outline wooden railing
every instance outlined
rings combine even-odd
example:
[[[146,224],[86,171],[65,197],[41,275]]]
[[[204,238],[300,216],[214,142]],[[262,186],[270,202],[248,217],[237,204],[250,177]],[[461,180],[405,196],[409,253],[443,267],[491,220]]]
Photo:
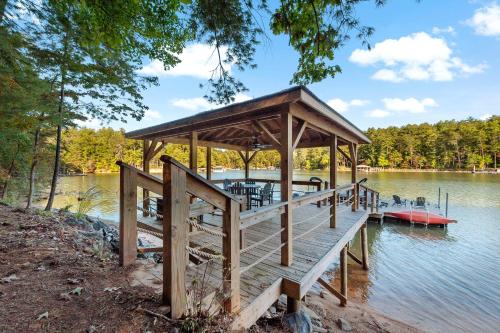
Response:
[[[163,239],[163,247],[159,249],[163,254],[163,295],[165,302],[170,305],[172,318],[178,318],[185,314],[187,305],[186,274],[190,256],[195,255],[203,255],[201,248],[190,248],[190,228],[194,228],[222,237],[222,262],[223,292],[225,296],[224,307],[228,312],[235,313],[240,310],[240,275],[284,248],[293,254],[293,243],[327,222],[334,229],[337,225],[336,217],[339,209],[357,210],[361,200],[364,208],[368,209],[368,200],[370,196],[372,213],[378,205],[378,192],[359,184],[348,184],[331,189],[321,189],[322,182],[294,181],[296,185],[314,185],[318,191],[300,196],[288,202],[281,202],[245,211],[240,211],[241,200],[216,186],[219,181],[211,182],[193,172],[171,157],[163,156],[159,159],[163,162],[163,181],[122,162],[117,163],[120,167],[120,264],[125,266],[134,262],[137,255],[137,235],[138,227],[143,229],[152,227],[137,220],[137,199],[138,187],[153,193],[163,200],[161,215],[163,227],[159,237]],[[331,209],[321,209],[317,214],[296,222],[286,219],[277,231],[256,242],[245,246],[242,241],[244,231],[254,225],[280,216],[286,212],[306,205],[326,202]],[[240,267],[240,255],[277,237],[281,240],[278,246],[247,266]],[[216,211],[222,211],[222,227],[219,232],[197,224],[195,217]],[[315,224],[298,235],[288,234],[284,238],[284,233],[292,231],[293,225],[298,225],[306,222]],[[265,179],[249,179],[256,182],[270,182]],[[348,192],[348,196],[338,196],[344,192]],[[149,231],[158,233],[158,228]],[[198,199],[193,204],[193,197]]]
[[[378,213],[378,211],[380,200],[380,193],[377,191],[368,187],[367,186],[362,184],[358,184],[358,198],[357,206],[359,207],[361,200],[363,203],[363,208],[367,211],[369,206],[370,208],[370,212],[373,213]]]

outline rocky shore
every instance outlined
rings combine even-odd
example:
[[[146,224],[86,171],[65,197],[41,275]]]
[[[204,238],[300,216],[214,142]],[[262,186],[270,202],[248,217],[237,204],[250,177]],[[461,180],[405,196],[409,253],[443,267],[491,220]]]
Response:
[[[76,216],[68,212],[48,212],[21,209],[0,205],[0,309],[0,332],[168,332],[188,332],[192,331],[219,332],[227,330],[231,319],[224,315],[209,316],[198,314],[179,321],[172,321],[166,315],[170,309],[161,305],[160,284],[138,283],[134,275],[141,265],[161,266],[161,256],[149,254],[132,267],[124,268],[118,266],[117,252],[118,248],[118,230],[96,218]],[[313,332],[420,332],[410,326],[379,314],[365,306],[353,303],[344,308],[339,307],[336,299],[325,293],[311,293],[303,303],[302,312],[292,315],[285,315],[285,302],[281,301],[274,305],[249,331],[254,332],[281,332],[286,331]],[[154,245],[148,235],[140,235],[141,246]]]

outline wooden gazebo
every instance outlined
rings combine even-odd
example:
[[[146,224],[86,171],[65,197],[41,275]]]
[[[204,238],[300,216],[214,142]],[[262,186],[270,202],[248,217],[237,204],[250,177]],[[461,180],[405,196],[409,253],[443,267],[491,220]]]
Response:
[[[290,312],[296,310],[303,295],[317,280],[340,299],[343,305],[346,301],[346,255],[350,255],[367,269],[366,225],[368,205],[374,211],[378,193],[356,183],[357,146],[370,142],[363,132],[304,87],[299,86],[266,96],[151,127],[127,133],[126,137],[144,141],[144,162],[142,172],[121,162],[121,264],[126,265],[135,260],[137,227],[162,234],[164,262],[164,300],[171,305],[172,317],[179,317],[186,311],[185,285],[190,276],[186,252],[194,255],[206,248],[206,239],[220,235],[220,247],[210,248],[211,253],[220,252],[223,257],[220,279],[225,281],[224,287],[230,295],[224,301],[225,310],[238,314],[234,328],[249,327],[282,292],[288,296]],[[241,206],[238,198],[223,191],[216,184],[221,180],[212,180],[211,153],[213,148],[237,150],[245,165],[245,176],[237,181],[278,182],[266,179],[251,179],[250,174],[250,163],[260,150],[275,149],[280,153],[280,202],[246,211]],[[298,148],[330,147],[330,175],[325,189],[318,186],[318,191],[294,198],[291,193],[294,185],[312,185],[308,182],[293,180],[293,151]],[[164,169],[162,182],[148,175],[150,160],[162,151],[167,143],[187,144],[190,148],[189,169],[166,155],[161,157]],[[339,293],[319,277],[339,253],[342,265],[342,289]],[[351,183],[339,187],[337,183],[337,151],[351,161]],[[143,189],[143,202],[138,206],[147,220],[150,215],[160,215],[162,220],[157,226],[137,220],[137,186]],[[348,243],[360,228],[362,237],[363,255],[360,260],[347,250]],[[206,179],[197,174],[197,146],[207,147],[207,162]],[[265,288],[252,285],[252,277],[244,278],[255,270],[268,273]],[[150,191],[163,197],[162,213],[151,213]],[[209,235],[192,230],[207,231],[203,225],[208,220],[213,220],[209,228],[220,230]],[[248,249],[259,252],[260,248],[266,255],[257,259],[245,257],[253,255]],[[320,235],[322,239],[316,253],[309,250]],[[183,221],[197,216],[204,216],[188,225]],[[341,205],[350,205],[349,211],[340,209]],[[346,191],[348,195],[338,198],[341,191]],[[345,153],[340,146],[347,146],[349,154]],[[364,210],[357,211],[362,200]],[[307,247],[302,243],[307,237]]]

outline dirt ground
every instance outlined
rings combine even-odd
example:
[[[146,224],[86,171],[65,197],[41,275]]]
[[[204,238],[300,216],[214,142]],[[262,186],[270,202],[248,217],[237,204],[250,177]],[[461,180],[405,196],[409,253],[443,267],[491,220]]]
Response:
[[[122,268],[118,266],[118,258],[102,240],[100,232],[82,224],[68,224],[68,216],[64,214],[46,214],[39,211],[18,209],[0,205],[0,332],[156,332],[189,331],[197,325],[202,331],[215,332],[226,332],[230,319],[225,316],[218,316],[210,320],[190,319],[178,322],[171,322],[164,315],[168,310],[162,306],[158,289],[134,283],[134,272],[138,267]],[[338,307],[338,300],[326,292],[308,295],[305,305],[318,315],[323,327],[323,332],[341,332],[336,323],[338,318],[347,319],[353,328],[353,332],[392,332],[415,333],[420,331],[405,324],[384,316],[363,305],[351,302],[344,308]],[[251,328],[250,332],[284,332],[279,314],[272,319],[260,319],[258,325]]]
[[[109,251],[96,236],[97,233],[81,226],[71,226],[66,223],[63,215],[45,216],[29,211],[0,206],[0,332],[157,332],[174,331],[174,326],[165,319],[145,313],[142,309],[146,309],[158,314],[162,312],[160,296],[152,289],[141,286],[131,287],[129,274],[134,268],[122,269],[117,264],[117,256]],[[217,330],[219,324],[214,322],[213,329]],[[176,323],[175,326],[181,327],[184,323]]]

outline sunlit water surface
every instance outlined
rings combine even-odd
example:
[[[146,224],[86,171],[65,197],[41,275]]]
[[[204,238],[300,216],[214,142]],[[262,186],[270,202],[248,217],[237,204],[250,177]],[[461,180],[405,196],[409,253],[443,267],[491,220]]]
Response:
[[[390,198],[394,193],[410,200],[422,195],[429,201],[436,203],[439,186],[443,194],[449,192],[449,216],[458,220],[457,224],[451,225],[446,229],[411,227],[407,225],[386,223],[382,226],[369,224],[369,237],[370,269],[367,274],[354,265],[350,265],[349,291],[356,299],[366,303],[377,310],[425,330],[433,332],[500,332],[500,177],[496,175],[443,173],[374,173],[359,175],[368,178],[368,185],[381,192],[381,197]],[[61,194],[56,197],[55,206],[62,207],[71,204],[76,205],[77,194],[95,185],[107,191],[105,195],[117,203],[107,211],[95,210],[91,214],[117,221],[119,175],[113,174],[61,178],[59,187]],[[308,179],[313,175],[328,180],[328,173],[319,171],[310,172],[294,171],[294,179]],[[279,171],[255,171],[250,172],[252,177],[279,179]],[[214,178],[234,178],[243,176],[242,171],[229,171],[222,173],[214,173]],[[339,173],[339,184],[346,183],[350,177],[348,173]]]

